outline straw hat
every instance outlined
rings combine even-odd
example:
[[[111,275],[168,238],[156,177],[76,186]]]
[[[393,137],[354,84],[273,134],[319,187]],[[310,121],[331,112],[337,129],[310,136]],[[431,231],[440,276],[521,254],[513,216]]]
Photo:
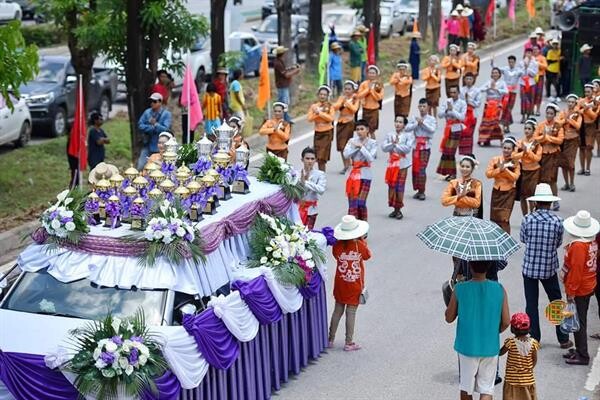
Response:
[[[411,32],[409,35],[410,38],[414,38],[421,39],[422,37],[421,33],[417,31],[418,32]]]
[[[459,14],[457,10],[453,10],[450,15],[450,16],[457,17],[459,16]]]
[[[283,46],[278,46],[272,51],[275,56],[278,56],[287,52],[289,49]]]
[[[90,171],[89,175],[88,180],[90,184],[95,185],[99,180],[104,179],[109,179],[113,175],[119,173],[118,168],[114,165],[103,162],[100,163]]]
[[[560,44],[560,40],[557,38],[553,38],[550,43],[553,44]]]
[[[535,32],[532,32],[529,36],[530,39],[537,39],[537,36]]]
[[[464,9],[461,13],[462,16],[466,16],[467,17],[471,16],[474,12],[473,9],[472,9],[467,6]]]
[[[229,73],[228,69],[224,67],[221,67],[217,69],[216,73],[219,74],[223,74],[228,75]]]
[[[359,238],[363,236],[367,233],[369,229],[369,225],[366,221],[358,220],[355,216],[349,215],[345,215],[342,219],[340,223],[334,228],[334,237],[339,240],[349,240]]]
[[[544,30],[540,27],[537,27],[534,32],[535,32],[536,35],[545,35],[545,34]]]
[[[585,210],[579,210],[575,216],[572,216],[564,220],[563,225],[566,231],[572,235],[578,237],[585,238],[594,237],[600,230],[600,223],[594,218],[592,218],[589,212]]]
[[[464,10],[464,8],[462,4],[458,4],[455,8],[455,10],[460,12],[460,11]]]
[[[369,27],[368,29],[365,25],[361,24],[359,25],[358,25],[356,29],[364,34],[365,33],[369,32]]]
[[[333,42],[331,45],[331,49],[333,50],[340,49],[342,48],[340,44],[337,42]]]
[[[351,37],[359,36],[363,36],[363,34],[360,30],[356,29],[352,32]]]
[[[528,197],[526,201],[547,202],[552,202],[562,200],[558,197],[553,195],[550,185],[546,183],[539,183],[536,187],[534,196]]]
[[[593,47],[586,43],[582,46],[581,45],[580,52],[583,53],[586,51],[589,51],[593,49]]]

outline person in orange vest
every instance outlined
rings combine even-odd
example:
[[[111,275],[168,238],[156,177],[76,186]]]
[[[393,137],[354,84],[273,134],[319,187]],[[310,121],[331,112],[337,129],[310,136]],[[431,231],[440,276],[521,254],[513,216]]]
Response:
[[[355,117],[360,105],[360,101],[355,94],[358,87],[357,83],[351,80],[347,80],[344,84],[343,93],[333,105],[334,110],[338,111],[339,113],[336,125],[336,145],[338,152],[340,152],[344,166],[340,174],[344,175],[351,166],[351,161],[343,157],[343,152],[347,142],[353,137],[355,126]]]
[[[267,152],[271,152],[277,156],[287,160],[288,152],[288,144],[291,134],[291,125],[284,120],[284,113],[287,112],[287,104],[280,102],[275,102],[272,107],[273,111],[273,118],[265,121],[258,132],[262,136],[268,136],[268,141],[266,147]]]
[[[412,96],[412,87],[413,79],[410,73],[408,64],[403,60],[396,65],[397,71],[390,77],[390,84],[395,88],[394,109],[394,116],[400,115],[406,117],[409,115]]]
[[[583,116],[583,121],[582,136],[584,140],[580,145],[580,160],[581,170],[576,174],[590,176],[591,162],[595,136],[597,135],[596,126],[596,121],[598,117],[598,112],[599,110],[593,95],[594,84],[585,84],[584,89],[585,96],[579,102],[579,108]]]
[[[329,101],[329,97],[331,93],[331,89],[324,85],[319,87],[318,92],[318,101],[310,106],[308,113],[308,121],[314,123],[314,142],[313,146],[316,153],[319,170],[325,172],[326,168],[326,163],[330,160],[331,144],[333,140],[333,125],[335,110]]]
[[[540,161],[542,158],[542,146],[533,139],[535,130],[538,123],[534,120],[527,120],[524,126],[524,137],[518,140],[516,148],[511,158],[516,162],[520,162],[521,171],[520,203],[523,216],[528,215],[529,209],[527,199],[535,194],[535,188],[539,182],[540,170]]]
[[[379,68],[375,65],[369,65],[367,68],[367,80],[361,83],[356,96],[361,100],[362,112],[362,118],[367,121],[369,128],[370,137],[375,138],[377,130],[379,126],[379,112],[384,95],[384,85],[379,78],[380,72]]]
[[[442,59],[441,66],[445,71],[445,80],[444,78],[445,86],[446,96],[449,97],[449,89],[454,86],[459,87],[460,83],[461,70],[463,66],[461,59],[459,55],[459,46],[452,44],[449,47],[449,54]]]
[[[575,160],[577,155],[577,151],[580,144],[580,131],[583,119],[577,104],[578,96],[574,94],[567,95],[567,109],[561,111],[558,118],[563,124],[565,136],[562,146],[560,165],[565,183],[561,190],[575,191],[574,179],[575,171]]]
[[[472,42],[468,42],[467,47],[467,51],[462,56],[461,61],[463,68],[463,76],[470,72],[474,77],[475,82],[479,74],[480,64],[480,57],[474,52],[477,48],[476,43]]]
[[[437,116],[437,109],[439,105],[440,91],[442,75],[439,65],[439,58],[435,55],[431,55],[428,61],[428,65],[422,72],[422,80],[426,82],[425,93],[425,97],[429,106],[429,115]]]
[[[556,196],[557,192],[557,182],[558,168],[560,160],[560,147],[564,139],[564,131],[560,122],[556,117],[560,109],[555,103],[549,103],[546,108],[546,119],[538,124],[534,137],[535,140],[542,145],[543,153],[541,162],[540,183],[546,183],[550,185],[553,194]],[[558,202],[554,203],[553,211],[557,211],[559,207]]]
[[[539,45],[532,46],[533,56],[536,61],[538,65],[538,73],[536,78],[536,82],[533,91],[534,98],[533,101],[534,109],[534,113],[536,116],[540,116],[540,110],[545,84],[544,85],[545,79],[546,71],[548,64],[546,58],[541,52]]]

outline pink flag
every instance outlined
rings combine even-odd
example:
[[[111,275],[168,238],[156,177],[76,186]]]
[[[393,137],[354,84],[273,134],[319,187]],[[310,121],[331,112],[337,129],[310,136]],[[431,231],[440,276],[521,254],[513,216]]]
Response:
[[[203,115],[194,78],[191,69],[187,66],[186,66],[184,78],[180,100],[180,104],[188,108],[188,127],[189,131],[193,131],[199,123],[203,121]]]
[[[443,51],[446,47],[448,43],[447,42],[447,22],[445,18],[443,16],[443,10],[440,16],[441,20],[440,26],[440,30],[438,42],[438,51]]]
[[[509,6],[508,9],[508,16],[511,21],[515,22],[516,16],[515,12],[515,8],[516,0],[510,0]]]

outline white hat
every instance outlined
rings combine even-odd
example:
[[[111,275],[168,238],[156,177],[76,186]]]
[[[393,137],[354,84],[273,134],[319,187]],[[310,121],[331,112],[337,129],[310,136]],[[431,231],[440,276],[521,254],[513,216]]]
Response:
[[[560,40],[558,38],[554,38],[551,40],[551,44],[560,44]]]
[[[458,17],[459,15],[458,11],[457,10],[453,10],[450,15],[450,16],[454,16]]]
[[[464,8],[462,4],[458,4],[455,8],[455,10],[460,11],[462,11]]]
[[[537,27],[534,32],[535,32],[536,35],[545,35],[545,34],[544,30],[540,27]]]
[[[468,17],[472,15],[474,13],[473,9],[472,9],[467,6],[466,6],[461,13],[462,16]]]
[[[356,219],[356,217],[351,215],[345,215],[342,219],[340,223],[334,228],[334,237],[339,240],[349,240],[359,238],[363,236],[368,232],[369,228],[368,222]]]
[[[537,39],[537,36],[535,32],[531,32],[531,34],[529,36],[530,39],[535,38],[533,39]]]
[[[163,137],[167,137],[167,139],[171,139],[174,138],[173,134],[167,131],[166,131],[159,133],[159,138],[165,136]]]
[[[593,48],[593,47],[586,43],[582,46],[581,45],[580,52],[582,53],[586,51],[592,50]]]
[[[526,201],[547,202],[552,202],[562,200],[558,197],[553,195],[552,189],[549,184],[545,183],[539,183],[536,187],[534,196],[528,197]]]
[[[150,95],[149,99],[156,101],[161,101],[162,103],[163,97],[160,93],[156,92],[155,92]]]
[[[594,237],[600,230],[600,223],[594,218],[592,218],[589,212],[585,210],[579,210],[575,216],[572,216],[564,220],[563,225],[566,231],[572,235],[578,237],[585,238]]]

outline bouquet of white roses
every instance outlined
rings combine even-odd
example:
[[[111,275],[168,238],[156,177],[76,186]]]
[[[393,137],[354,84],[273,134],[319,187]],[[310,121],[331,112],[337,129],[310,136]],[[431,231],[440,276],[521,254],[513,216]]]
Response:
[[[282,282],[299,286],[308,283],[311,279],[317,262],[325,262],[325,257],[315,240],[310,238],[308,229],[303,224],[294,224],[285,218],[275,217],[260,213],[255,222],[250,234],[251,258],[249,262],[250,267],[266,266],[273,269],[276,277]]]
[[[57,195],[57,202],[42,213],[40,218],[42,226],[49,236],[55,238],[75,243],[77,243],[82,236],[89,231],[87,223],[87,215],[84,208],[84,194],[80,191],[76,189],[70,191],[66,190]]]
[[[259,181],[263,181],[275,184],[280,185],[285,194],[290,198],[295,199],[301,199],[304,193],[304,189],[300,182],[298,175],[294,169],[282,158],[277,156],[270,152],[268,152],[265,157],[263,165],[259,169],[257,177]]]

